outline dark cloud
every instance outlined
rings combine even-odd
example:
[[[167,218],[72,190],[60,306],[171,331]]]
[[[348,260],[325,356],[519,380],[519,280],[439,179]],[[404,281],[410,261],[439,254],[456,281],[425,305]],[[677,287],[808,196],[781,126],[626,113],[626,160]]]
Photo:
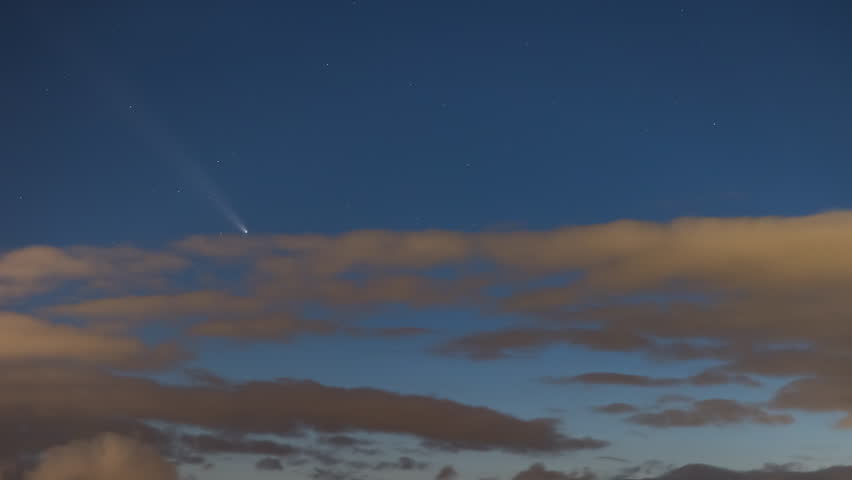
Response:
[[[565,472],[551,470],[547,470],[543,464],[539,463],[535,463],[527,469],[516,474],[512,480],[594,480],[598,477],[594,473],[588,470]]]
[[[657,475],[669,472],[673,470],[674,466],[658,460],[646,460],[640,464],[630,467],[623,468],[612,480],[625,480],[637,478],[639,476]]]
[[[378,463],[374,466],[374,470],[422,470],[428,468],[429,464],[425,462],[419,462],[407,456],[401,456],[396,461],[392,462],[383,461]]]
[[[214,435],[203,434],[199,435],[182,435],[180,439],[182,443],[196,452],[213,454],[218,453],[239,453],[265,455],[287,456],[299,452],[299,449],[290,445],[266,440],[254,440],[242,438],[238,436]]]
[[[510,357],[515,354],[533,352],[543,347],[559,344],[572,344],[581,345],[595,350],[612,351],[630,351],[649,346],[650,342],[641,336],[629,333],[590,329],[570,328],[562,329],[517,328],[497,331],[473,333],[434,348],[433,352],[440,354],[465,356],[475,360],[490,360]]]
[[[658,405],[674,403],[684,403],[693,402],[694,398],[687,395],[677,394],[665,394],[658,397],[656,401]]]
[[[759,406],[744,404],[730,399],[708,399],[694,402],[689,409],[666,409],[658,412],[638,413],[626,418],[629,422],[651,427],[661,428],[676,427],[695,427],[711,425],[718,426],[745,423],[750,423],[768,425],[785,425],[793,423],[793,417],[788,414],[771,414]]]
[[[576,384],[599,385],[613,385],[647,387],[694,386],[709,386],[729,384],[737,384],[749,386],[760,386],[759,382],[747,376],[739,374],[729,374],[717,371],[709,370],[683,379],[675,378],[657,378],[639,375],[604,372],[595,372],[566,377],[544,377],[542,381],[549,384],[558,385]]]
[[[323,436],[319,438],[319,443],[336,447],[350,447],[373,444],[373,442],[369,440],[356,438],[351,436],[341,434],[339,435]]]
[[[416,327],[399,327],[377,328],[370,329],[366,328],[357,328],[351,327],[344,330],[350,334],[360,336],[398,337],[404,337],[422,335],[432,333],[432,330],[426,328]]]
[[[447,466],[442,467],[435,476],[433,480],[456,480],[458,476],[458,473],[454,467],[450,465],[445,465]]]
[[[668,378],[655,378],[638,375],[615,373],[593,372],[574,376],[566,377],[546,377],[542,379],[543,383],[558,385],[575,384],[610,385],[644,386],[649,387],[680,385],[682,381],[678,379]]]
[[[829,376],[822,376],[795,380],[778,390],[769,404],[774,408],[797,409],[814,412],[844,411],[847,415],[835,424],[836,428],[852,429],[852,389],[845,377]]]
[[[290,434],[305,428],[331,434],[349,431],[362,431],[407,434],[454,448],[481,450],[496,449],[517,452],[553,452],[606,446],[606,442],[588,438],[572,438],[557,431],[558,422],[552,419],[523,420],[488,408],[468,406],[454,401],[419,395],[406,395],[370,388],[339,388],[308,381],[289,380],[248,382],[223,388],[208,386],[185,387],[162,384],[152,380],[119,376],[89,370],[49,368],[0,369],[0,389],[14,393],[0,397],[0,418],[19,418],[21,409],[53,412],[58,416],[83,419],[134,418],[140,420],[154,420],[224,431],[264,434]]]
[[[765,463],[761,470],[771,472],[788,472],[799,471],[804,470],[804,465],[799,462],[788,462],[783,464],[771,463]]]
[[[283,470],[283,466],[280,459],[269,457],[265,457],[257,461],[255,465],[256,469],[260,470],[269,471],[278,471]]]
[[[304,455],[312,460],[317,462],[325,466],[335,466],[344,463],[344,459],[334,453],[315,449],[308,449],[303,452]]]
[[[193,367],[184,369],[185,376],[192,382],[200,385],[204,385],[216,387],[226,387],[229,383],[227,380],[208,370],[198,367]]]
[[[608,456],[599,456],[595,458],[597,458],[602,460],[606,460],[619,463],[627,463],[630,462],[626,459],[620,457]]]

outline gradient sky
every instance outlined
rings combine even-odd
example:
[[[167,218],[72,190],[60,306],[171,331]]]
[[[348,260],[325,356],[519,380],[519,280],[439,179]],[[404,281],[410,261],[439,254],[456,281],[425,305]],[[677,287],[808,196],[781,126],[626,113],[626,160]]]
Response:
[[[283,478],[324,480],[421,479],[575,480],[677,477],[667,471],[695,462],[762,475],[770,463],[785,471],[852,465],[852,369],[852,255],[852,61],[852,5],[841,1],[655,1],[651,2],[294,0],[283,2],[22,2],[0,14],[0,51],[5,61],[0,84],[0,219],[0,389],[21,393],[0,404],[0,436],[0,464],[19,472],[35,467],[23,460],[48,450],[32,480],[59,480],[101,449],[88,438],[139,454],[139,463],[206,480]]]

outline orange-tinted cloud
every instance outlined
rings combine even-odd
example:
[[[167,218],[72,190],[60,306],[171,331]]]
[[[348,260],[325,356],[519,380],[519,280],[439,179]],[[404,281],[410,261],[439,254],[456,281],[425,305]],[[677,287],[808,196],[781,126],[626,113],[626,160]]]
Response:
[[[263,338],[269,331],[285,340],[316,326],[289,320],[280,312],[295,312],[304,303],[321,304],[350,321],[348,314],[399,302],[416,307],[459,305],[478,308],[487,313],[513,313],[525,320],[514,327],[472,333],[435,347],[435,351],[483,360],[530,353],[547,346],[580,346],[601,351],[626,351],[664,360],[691,359],[716,360],[717,368],[687,379],[631,379],[636,385],[683,381],[677,385],[749,384],[754,376],[813,377],[818,384],[829,384],[851,374],[852,327],[845,319],[852,315],[852,298],[847,294],[852,274],[852,258],[847,254],[852,235],[852,212],[839,211],[801,217],[729,218],[685,218],[663,223],[624,220],[598,225],[568,227],[547,231],[468,233],[442,231],[400,232],[367,230],[335,235],[296,235],[192,237],[160,252],[123,247],[113,249],[32,247],[5,253],[0,258],[0,301],[24,298],[76,281],[89,286],[154,281],[166,274],[207,262],[234,261],[249,273],[233,291],[245,296],[205,291],[100,298],[52,308],[45,312],[92,318],[146,319],[185,315],[200,317],[196,329],[247,340]],[[852,404],[827,398],[822,387],[802,390],[798,382],[778,395],[777,401],[792,408],[852,411]],[[485,294],[490,285],[504,288],[504,296]],[[550,274],[566,274],[564,282],[554,282]],[[358,325],[347,325],[347,333],[357,332]]]
[[[29,296],[47,291],[66,281],[84,281],[95,287],[115,287],[124,282],[141,283],[156,277],[165,272],[172,272],[185,268],[189,263],[177,255],[166,252],[152,252],[130,247],[97,248],[93,247],[77,247],[62,249],[46,246],[32,246],[0,254],[0,302]]]
[[[51,314],[81,317],[91,319],[114,319],[129,320],[166,318],[178,318],[197,315],[243,315],[261,311],[265,302],[261,299],[236,296],[224,292],[208,291],[195,291],[186,293],[162,295],[130,296],[106,298],[85,301],[74,304],[55,305],[44,310]]]
[[[141,368],[160,368],[188,358],[186,352],[173,345],[147,346],[135,338],[124,336],[105,334],[92,329],[52,323],[31,316],[8,312],[0,312],[0,361],[10,362],[33,361],[56,361],[134,369]]]
[[[28,480],[66,480],[72,478],[84,478],[88,480],[112,480],[118,478],[129,480],[177,480],[178,476],[175,466],[166,460],[153,448],[134,439],[110,433],[105,433],[94,438],[77,440],[65,445],[49,449],[42,454],[37,467],[27,476]]]

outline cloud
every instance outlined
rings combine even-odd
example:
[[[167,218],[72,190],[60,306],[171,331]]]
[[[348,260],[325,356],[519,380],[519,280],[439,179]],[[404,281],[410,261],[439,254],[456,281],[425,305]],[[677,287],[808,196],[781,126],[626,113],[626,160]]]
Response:
[[[360,336],[396,337],[404,337],[422,335],[432,333],[432,330],[426,328],[416,327],[398,327],[378,328],[370,329],[354,327],[345,328],[346,333],[353,335]]]
[[[46,246],[34,246],[11,251],[0,256],[0,300],[15,298],[34,294],[46,290],[58,281],[85,277],[93,274],[94,267],[83,260],[72,257],[59,249]]]
[[[844,411],[847,415],[836,423],[835,427],[845,429],[852,428],[852,393],[852,388],[849,384],[846,377],[825,376],[819,377],[798,379],[788,384],[777,391],[774,397],[770,402],[770,407],[786,409],[797,409],[814,412]]]
[[[186,239],[176,244],[180,250],[209,257],[228,258],[251,256],[281,260],[280,262],[264,262],[264,268],[288,273],[291,269],[301,268],[302,273],[327,276],[360,267],[376,268],[417,269],[464,260],[472,254],[474,246],[466,234],[445,231],[397,232],[374,230],[360,230],[336,236],[308,235],[274,235],[247,240],[239,236],[197,236]]]
[[[259,459],[255,465],[256,469],[260,470],[269,471],[279,471],[283,470],[283,466],[280,460],[276,458],[266,457],[265,458]]]
[[[320,437],[319,442],[326,445],[337,447],[349,447],[365,445],[369,445],[373,443],[372,441],[339,434],[339,435],[326,436]]]
[[[235,261],[249,270],[249,297],[231,297],[219,291],[89,300],[55,307],[53,312],[95,317],[120,316],[124,318],[195,315],[240,317],[227,323],[246,322],[246,329],[231,328],[220,318],[202,328],[258,340],[250,332],[273,328],[267,317],[281,313],[270,307],[277,302],[299,305],[312,302],[347,312],[401,302],[412,306],[463,305],[524,315],[546,324],[505,330],[477,332],[437,347],[435,351],[483,360],[530,353],[552,345],[577,345],[604,351],[631,351],[659,357],[718,359],[732,381],[747,384],[751,374],[804,375],[844,369],[845,351],[852,347],[852,334],[840,319],[852,314],[852,301],[843,292],[852,275],[843,251],[852,234],[852,212],[838,211],[801,217],[727,218],[684,218],[665,223],[624,220],[599,225],[575,226],[540,232],[493,232],[478,234],[441,231],[401,232],[367,230],[335,235],[296,235],[193,237],[177,243],[174,252],[152,252],[129,248],[111,249],[33,247],[5,254],[2,265],[9,265],[6,285],[27,287],[29,279],[39,285],[79,278],[110,278],[133,271],[144,276],[187,267],[188,261]],[[562,285],[530,286],[551,274],[572,274]],[[689,379],[688,385],[717,384],[721,369],[711,375]],[[806,352],[776,352],[777,343],[804,343]],[[428,275],[429,271],[447,266],[457,273],[447,276]],[[505,287],[508,297],[485,294],[490,286]],[[803,364],[792,357],[832,351]],[[713,348],[694,344],[697,339],[717,341]],[[276,327],[289,339],[289,326]],[[577,322],[595,327],[573,328]],[[484,264],[488,269],[469,267]]]
[[[607,443],[598,439],[569,437],[557,431],[557,421],[550,419],[523,420],[485,407],[474,407],[449,400],[417,395],[406,395],[370,388],[345,388],[326,386],[315,382],[291,380],[246,382],[222,388],[207,386],[184,387],[163,384],[152,380],[119,376],[89,370],[48,367],[0,369],[0,388],[9,393],[0,398],[0,418],[21,416],[21,409],[30,409],[34,412],[47,411],[59,416],[97,419],[118,417],[160,421],[237,432],[265,434],[290,434],[305,428],[328,433],[348,431],[380,432],[412,435],[439,445],[462,449],[487,450],[495,449],[516,452],[552,452],[604,447]],[[435,423],[434,418],[446,419]],[[465,419],[457,423],[451,419]]]
[[[630,462],[626,459],[620,457],[610,456],[599,456],[595,458],[597,458],[602,460],[606,460],[619,463],[627,463]]]
[[[543,383],[558,385],[576,384],[603,385],[641,386],[646,387],[672,386],[681,384],[682,380],[670,378],[655,378],[644,376],[627,374],[603,372],[594,372],[568,377],[546,377],[542,379]]]
[[[694,401],[694,398],[687,395],[677,394],[665,394],[657,397],[656,403],[659,405],[674,403],[686,403]]]
[[[234,296],[225,292],[211,291],[195,291],[186,293],[157,295],[130,296],[96,299],[72,304],[56,305],[46,309],[46,312],[55,315],[63,315],[95,319],[148,320],[166,317],[171,319],[199,315],[226,315],[247,314],[260,311],[264,304],[264,299]]]
[[[612,480],[624,480],[636,478],[638,474],[643,476],[671,472],[674,468],[674,466],[658,460],[646,460],[640,464],[630,467],[623,468]]]
[[[486,360],[506,358],[518,353],[528,353],[547,345],[552,345],[561,343],[582,345],[596,350],[609,351],[625,351],[638,350],[643,347],[649,346],[650,342],[640,336],[634,334],[575,328],[557,329],[527,328],[514,328],[502,330],[476,333],[458,338],[435,348],[432,352],[447,355],[461,355],[477,360]]]
[[[222,388],[228,386],[229,382],[224,378],[206,369],[198,367],[190,367],[183,370],[184,375],[193,383],[200,385],[204,385]]]
[[[67,249],[61,249],[48,246],[31,246],[10,251],[0,255],[0,302],[23,298],[48,291],[67,281],[86,281],[90,287],[114,289],[122,285],[131,284],[149,285],[158,281],[160,274],[182,270],[189,263],[178,255],[166,252],[153,252],[131,247],[98,248],[94,247],[75,247]]]
[[[766,425],[785,425],[793,423],[793,417],[788,414],[771,414],[758,406],[743,404],[733,400],[725,399],[709,399],[694,402],[689,409],[666,409],[658,412],[638,413],[626,418],[629,422],[651,427],[661,428],[676,427],[696,427],[709,425],[720,426],[744,423],[750,423]]]
[[[348,449],[355,453],[363,455],[378,455],[382,450],[371,446],[375,444],[373,441],[361,438],[356,438],[348,435],[338,434],[336,435],[329,435],[321,436],[317,439],[319,444],[331,447],[337,449]]]
[[[31,458],[50,448],[60,446],[81,438],[91,438],[105,432],[110,432],[134,439],[157,448],[164,454],[168,454],[171,442],[170,436],[162,431],[139,421],[128,419],[92,419],[52,415],[45,412],[40,413],[24,408],[12,414],[7,414],[0,417],[0,459],[15,459],[19,460]]]
[[[212,454],[221,453],[240,453],[266,455],[286,456],[298,453],[299,449],[290,445],[267,440],[255,440],[247,439],[236,436],[216,435],[202,434],[200,435],[183,435],[179,438],[184,445],[199,453],[208,453]]]
[[[573,226],[547,231],[491,232],[487,233],[358,231],[337,235],[297,235],[192,237],[159,252],[126,247],[112,248],[31,246],[0,255],[0,302],[16,301],[59,288],[101,293],[139,286],[112,298],[91,298],[35,311],[90,320],[111,319],[120,322],[198,317],[187,333],[262,342],[271,334],[282,340],[333,329],[284,312],[301,312],[306,305],[322,305],[346,320],[382,306],[401,303],[414,307],[463,306],[522,319],[513,326],[474,331],[436,346],[433,352],[484,360],[532,354],[545,347],[564,346],[633,353],[655,360],[701,359],[717,363],[712,369],[687,378],[607,377],[616,383],[646,386],[756,384],[755,375],[788,378],[793,382],[776,394],[772,406],[810,411],[841,411],[851,415],[838,426],[852,426],[852,409],[842,380],[852,375],[852,328],[845,319],[852,316],[852,298],[847,294],[852,274],[852,260],[846,253],[852,237],[852,211],[839,211],[801,217],[729,218],[685,218],[663,223],[623,220],[599,225]],[[90,329],[36,320],[51,345],[62,328],[70,328],[68,345],[55,345],[61,362],[69,358],[111,366],[146,364],[142,357],[179,358],[174,346],[158,350],[135,344],[129,337],[101,335]],[[161,291],[166,274],[188,269],[193,279],[219,263],[245,271],[244,282],[229,290]],[[374,419],[366,424],[379,431],[414,431],[429,442],[448,448],[524,448],[469,439],[460,441],[396,419],[389,427]],[[536,448],[565,440],[541,441],[556,429],[520,420],[523,431],[537,431]],[[195,385],[215,398],[241,395],[246,386],[223,388]],[[347,324],[342,333],[381,335],[394,342],[394,334]],[[591,372],[599,377],[552,378],[558,383],[600,383],[607,372]],[[39,358],[36,344],[21,341],[15,358]],[[683,419],[703,415],[694,404],[669,415]],[[635,412],[638,418],[654,422],[663,412]],[[562,445],[594,447],[600,443],[572,440]],[[766,419],[753,411],[742,418],[760,423]],[[493,294],[489,287],[501,287],[502,295]],[[786,417],[765,413],[769,418],[781,421]]]
[[[580,283],[581,290],[626,292],[665,284],[673,280],[698,281],[720,288],[767,290],[777,288],[794,291],[820,283],[833,283],[841,279],[850,280],[850,261],[840,260],[845,247],[852,238],[852,212],[837,211],[804,217],[724,218],[682,218],[666,224],[625,220],[599,225],[566,228],[549,232],[524,232],[512,234],[493,234],[483,239],[483,249],[500,263],[526,269],[556,270],[578,268],[592,272]]]
[[[54,447],[45,451],[35,469],[27,476],[27,480],[67,480],[71,478],[84,478],[88,480],[112,480],[118,478],[129,480],[177,480],[178,476],[174,465],[164,459],[155,449],[130,438],[110,433],[106,433],[91,439],[77,440],[63,446]]]
[[[450,465],[446,465],[440,469],[438,473],[435,475],[434,480],[456,480],[458,476],[458,473],[454,467]]]
[[[104,334],[96,330],[48,322],[31,316],[9,312],[0,312],[0,361],[60,361],[102,365],[128,369],[160,368],[188,358],[187,354],[174,345],[163,344],[158,347],[149,347],[132,337]]]
[[[428,468],[428,463],[424,462],[419,462],[407,456],[401,456],[396,461],[392,462],[383,461],[378,463],[374,466],[374,470],[386,470],[390,469],[399,470],[422,470]]]
[[[551,470],[547,470],[543,464],[539,463],[535,463],[527,469],[516,474],[512,480],[594,480],[598,477],[594,473],[588,470],[565,472]]]
[[[546,377],[542,379],[543,383],[558,385],[578,384],[595,385],[612,385],[646,387],[693,386],[708,386],[730,384],[737,384],[749,386],[760,386],[759,382],[747,376],[730,374],[709,370],[683,379],[675,378],[656,378],[640,375],[605,372],[595,372],[567,377]]]

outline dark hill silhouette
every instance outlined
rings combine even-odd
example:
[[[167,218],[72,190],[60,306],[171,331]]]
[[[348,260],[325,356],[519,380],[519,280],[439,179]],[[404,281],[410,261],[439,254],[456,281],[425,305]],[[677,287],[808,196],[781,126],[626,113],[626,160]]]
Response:
[[[852,480],[852,466],[835,466],[820,470],[805,472],[789,471],[756,470],[743,472],[725,469],[702,464],[690,464],[671,471],[659,477],[647,478],[642,480]]]

